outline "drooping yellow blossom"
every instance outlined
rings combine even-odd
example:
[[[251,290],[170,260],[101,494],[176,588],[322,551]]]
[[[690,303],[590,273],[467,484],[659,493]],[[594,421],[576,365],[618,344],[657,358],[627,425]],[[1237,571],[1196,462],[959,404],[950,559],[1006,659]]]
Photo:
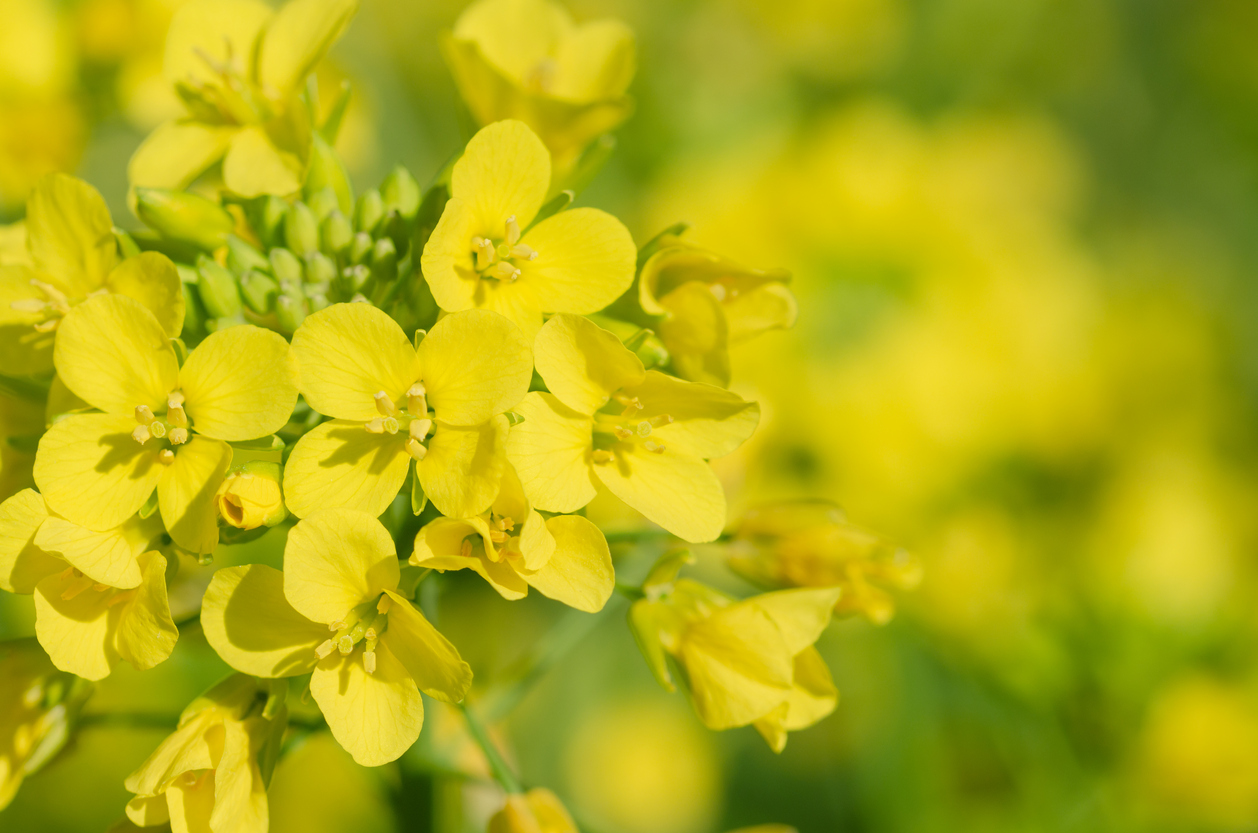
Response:
[[[726,508],[722,486],[705,461],[732,452],[756,429],[760,407],[718,387],[683,381],[656,371],[644,371],[641,361],[612,334],[579,316],[557,315],[542,327],[534,346],[537,369],[551,392],[530,392],[515,410],[525,419],[513,428],[508,439],[508,455],[534,508],[554,512],[573,512],[594,498],[597,483],[671,533],[691,542],[713,541],[724,529]]]
[[[535,788],[526,793],[509,795],[503,808],[490,819],[487,833],[579,833],[574,821],[562,803],[554,793],[544,788]]]
[[[489,511],[464,519],[444,517],[432,521],[418,532],[410,564],[442,571],[470,568],[480,575],[503,597],[510,600],[523,598],[531,585],[544,595],[586,612],[600,611],[614,590],[615,578],[609,547],[600,529],[582,516],[564,515],[544,519],[529,506],[514,470],[507,466],[500,491]]]
[[[843,590],[835,609],[838,614],[860,613],[876,624],[885,624],[894,616],[895,604],[890,594],[870,581],[909,590],[921,581],[922,565],[910,553],[847,521],[841,509],[826,501],[803,501],[763,506],[749,511],[736,529],[728,557],[730,567],[749,580],[769,588],[796,587],[839,587]]]
[[[216,494],[216,502],[220,517],[231,526],[246,530],[255,529],[262,526],[272,527],[283,521],[287,516],[281,485],[282,473],[279,464],[265,461],[250,461],[229,473],[224,479]]]
[[[686,685],[697,713],[707,727],[718,730],[753,724],[777,753],[785,747],[788,731],[800,730],[817,722],[836,708],[838,695],[825,663],[813,645],[828,624],[841,591],[837,588],[782,590],[736,601],[713,589],[688,579],[682,580],[647,589],[647,597],[634,603],[630,612],[630,626],[657,680],[670,691],[675,689],[665,659],[665,653],[673,656],[686,677]]]
[[[11,375],[40,375],[52,370],[54,341],[59,324],[72,307],[97,294],[116,293],[135,299],[155,316],[167,337],[177,337],[182,329],[185,309],[180,279],[172,261],[157,252],[147,252],[123,260],[119,258],[110,214],[101,194],[85,182],[64,174],[52,173],[39,180],[28,202],[25,239],[29,263],[0,262],[0,361]]]
[[[302,392],[313,410],[334,418],[301,437],[284,468],[284,493],[290,510],[300,518],[324,508],[352,508],[377,516],[389,505],[403,485],[412,459],[425,494],[444,515],[467,518],[482,513],[496,496],[506,460],[503,451],[508,422],[500,414],[517,404],[527,391],[532,365],[531,351],[521,331],[507,319],[490,311],[472,310],[445,316],[415,348],[399,325],[383,311],[363,303],[337,304],[308,317],[294,336],[292,350],[300,371]]]
[[[615,217],[594,208],[577,208],[555,214],[530,227],[544,202],[551,178],[551,162],[544,145],[523,122],[501,121],[483,128],[470,140],[463,155],[453,168],[451,197],[422,254],[422,271],[439,306],[448,312],[480,307],[498,311],[517,323],[530,339],[540,329],[543,313],[595,313],[620,296],[632,283],[637,251],[628,230]]]
[[[272,767],[286,722],[286,711],[280,698],[285,687],[272,694],[269,683],[239,674],[226,679],[192,702],[181,714],[178,727],[125,782],[126,790],[136,794],[126,806],[127,817],[141,828],[169,823],[175,833],[267,833],[268,809],[265,783],[269,776],[262,766]]]
[[[563,7],[549,0],[480,0],[463,11],[452,32],[443,39],[443,49],[460,92],[474,118],[483,126],[504,119],[518,119],[531,126],[554,155],[557,169],[567,169],[591,140],[616,127],[630,115],[633,105],[626,92],[636,70],[634,35],[626,25],[615,19],[589,21],[577,26]]]
[[[676,373],[689,380],[727,386],[730,380],[729,347],[771,330],[793,327],[798,311],[796,300],[786,285],[790,275],[783,270],[762,271],[746,268],[724,257],[670,237],[643,265],[639,285],[639,300],[646,313],[665,316],[658,325],[659,334],[671,356]]]
[[[0,504],[0,588],[15,593],[35,595],[36,635],[58,669],[92,680],[104,679],[121,659],[142,670],[164,662],[173,649],[179,634],[170,615],[165,576],[167,560],[151,547],[162,531],[157,520],[132,517],[116,528],[97,533],[51,512],[43,497],[28,488]]]
[[[57,669],[35,640],[25,639],[0,643],[0,810],[4,809],[12,800],[24,778],[48,762],[70,739],[70,722],[92,690],[91,684]]]
[[[258,0],[194,0],[176,13],[169,29],[163,72],[183,103],[187,115],[158,127],[143,143],[129,162],[130,184],[139,187],[183,188],[221,160],[223,180],[228,190],[249,197],[265,194],[288,195],[300,187],[310,155],[312,128],[307,108],[298,98],[308,76],[345,29],[358,6],[357,0],[293,0],[276,12]]]
[[[446,702],[461,701],[472,680],[471,669],[449,643],[397,589],[401,571],[392,539],[376,518],[354,510],[325,510],[302,520],[289,533],[282,572],[261,564],[218,570],[204,596],[201,619],[208,641],[225,661],[240,671],[263,678],[313,673],[309,688],[338,742],[362,765],[375,766],[395,760],[417,739],[423,722],[421,691]]]
[[[140,304],[125,296],[109,295],[91,299],[68,312],[61,325],[54,355],[58,373],[67,388],[102,413],[72,415],[54,424],[40,441],[34,469],[35,482],[53,510],[76,523],[100,532],[117,526],[139,510],[156,488],[162,520],[178,546],[199,554],[213,551],[218,539],[214,497],[233,456],[228,442],[256,439],[283,427],[296,403],[297,387],[287,342],[276,333],[251,326],[238,326],[212,333],[179,365],[174,349],[157,319]]]

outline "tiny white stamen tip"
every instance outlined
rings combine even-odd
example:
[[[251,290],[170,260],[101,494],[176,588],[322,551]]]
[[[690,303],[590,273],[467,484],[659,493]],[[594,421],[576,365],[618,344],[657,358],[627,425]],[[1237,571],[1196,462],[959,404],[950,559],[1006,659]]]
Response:
[[[368,674],[374,674],[376,669],[376,656],[375,652],[364,652],[363,656],[364,668]]]

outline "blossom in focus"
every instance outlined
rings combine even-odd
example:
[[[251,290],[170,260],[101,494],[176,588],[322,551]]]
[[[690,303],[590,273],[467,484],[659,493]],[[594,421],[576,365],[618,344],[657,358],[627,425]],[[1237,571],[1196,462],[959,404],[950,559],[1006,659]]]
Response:
[[[424,719],[421,691],[448,703],[462,701],[473,675],[455,647],[397,589],[401,573],[393,540],[375,517],[349,509],[324,510],[302,520],[289,533],[282,572],[259,564],[217,570],[204,597],[201,620],[208,642],[229,665],[241,672],[261,677],[283,677],[311,673],[310,690],[337,741],[363,766],[376,766],[393,761],[417,740]]]
[[[289,344],[277,333],[246,325],[213,332],[179,364],[174,348],[157,319],[139,303],[122,295],[95,297],[71,310],[61,324],[54,357],[59,376],[69,390],[101,412],[70,416],[54,424],[40,441],[34,468],[35,480],[52,510],[95,531],[116,527],[139,510],[156,488],[161,517],[177,545],[195,553],[211,553],[219,540],[214,497],[233,455],[228,442],[255,439],[272,433],[287,422],[297,397],[296,377],[288,357]]]
[[[228,524],[239,529],[250,530],[263,526],[272,527],[283,521],[288,515],[283,499],[281,484],[282,473],[279,464],[263,461],[251,461],[228,473],[219,487],[215,499],[220,517]]]
[[[759,407],[719,387],[683,381],[656,371],[645,371],[640,360],[611,333],[577,315],[556,315],[543,326],[534,345],[536,366],[550,392],[530,392],[516,409],[524,420],[511,429],[507,452],[534,507],[549,512],[574,512],[594,498],[598,484],[663,528],[687,541],[700,542],[717,539],[726,522],[724,490],[705,460],[731,453],[754,431],[759,419]]]
[[[626,92],[636,70],[634,33],[619,20],[608,19],[576,24],[562,6],[549,0],[480,0],[465,10],[443,42],[443,50],[461,94],[474,118],[483,126],[504,119],[517,119],[529,125],[554,155],[557,169],[567,169],[591,140],[621,124],[634,107]]]
[[[554,793],[544,788],[535,788],[526,793],[509,795],[504,807],[489,820],[488,833],[578,833],[578,829],[565,807]]]
[[[595,208],[577,208],[535,221],[551,183],[551,162],[545,148],[533,131],[519,121],[501,121],[483,128],[471,140],[452,172],[451,196],[422,254],[422,270],[438,306],[448,311],[487,307],[509,317],[532,339],[542,324],[543,313],[595,313],[616,299],[632,284],[637,252],[628,229],[614,217]]]

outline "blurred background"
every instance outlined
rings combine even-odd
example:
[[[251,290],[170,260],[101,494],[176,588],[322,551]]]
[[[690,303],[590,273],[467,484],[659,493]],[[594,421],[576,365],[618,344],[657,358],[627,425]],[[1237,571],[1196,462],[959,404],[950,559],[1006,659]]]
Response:
[[[527,783],[553,787],[590,833],[712,833],[774,821],[811,833],[843,831],[1237,831],[1258,829],[1258,676],[1254,560],[1258,524],[1258,78],[1258,3],[1228,0],[571,0],[576,18],[621,17],[638,33],[637,107],[608,166],[580,200],[620,215],[640,243],[679,219],[692,223],[694,240],[753,266],[789,268],[802,311],[797,326],[734,352],[734,389],[765,406],[761,432],[719,467],[736,514],[761,501],[815,495],[840,502],[852,520],[908,547],[925,565],[925,578],[884,628],[857,618],[836,622],[818,644],[842,693],[838,711],[773,755],[752,730],[705,731],[683,698],[658,689],[625,628],[623,603],[576,627],[544,599],[507,604],[472,576],[442,576],[441,626],[476,669],[478,686],[509,679],[557,622],[576,645],[519,697],[502,735]],[[4,0],[0,8],[0,220],[20,219],[26,190],[46,170],[76,171],[103,191],[120,225],[137,225],[125,209],[126,161],[144,134],[176,109],[160,77],[162,41],[176,0]],[[361,189],[402,161],[425,183],[471,133],[436,44],[465,4],[448,0],[367,0],[320,79],[353,81],[356,97],[338,145]],[[274,831],[474,831],[501,802],[495,791],[442,775],[440,764],[478,766],[453,717],[431,702],[421,744],[394,767],[361,770],[323,733],[301,737],[279,768],[271,792]],[[122,815],[124,778],[168,730],[91,719],[75,743],[0,815],[5,831],[98,831]],[[177,711],[226,670],[190,625],[171,660],[143,677],[123,667],[101,685],[88,710]],[[29,597],[0,601],[0,637],[30,634]],[[700,548],[697,576],[745,594],[715,549]],[[618,570],[638,579],[657,551],[619,549]],[[220,562],[276,559],[280,543],[266,538]],[[607,508],[602,519],[611,530],[637,521]]]

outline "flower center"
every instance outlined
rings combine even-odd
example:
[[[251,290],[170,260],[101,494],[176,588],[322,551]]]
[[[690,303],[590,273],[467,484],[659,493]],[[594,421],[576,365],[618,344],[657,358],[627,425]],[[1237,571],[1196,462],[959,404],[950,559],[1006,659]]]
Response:
[[[463,557],[470,557],[474,555],[483,555],[492,561],[499,562],[507,558],[521,555],[519,537],[509,534],[516,526],[515,521],[507,516],[498,515],[490,511],[482,515],[490,529],[490,539],[493,548],[491,552],[485,550],[484,540],[479,534],[469,535],[462,541],[460,553]]]
[[[273,114],[264,97],[246,80],[244,62],[234,54],[230,40],[226,39],[226,58],[220,61],[198,47],[193,50],[218,78],[210,83],[194,77],[176,83],[176,91],[195,118],[210,121],[224,121],[237,124],[255,124],[265,121]]]
[[[516,261],[535,261],[539,254],[530,247],[520,242],[521,231],[515,216],[511,214],[504,223],[504,237],[498,240],[477,236],[472,238],[471,245],[476,270],[482,279],[493,280],[508,283],[518,280],[522,273]]]
[[[610,463],[614,458],[613,450],[617,444],[640,443],[645,450],[661,455],[666,449],[665,445],[652,436],[652,430],[674,422],[672,415],[662,414],[647,418],[641,418],[637,415],[645,408],[637,397],[629,397],[619,393],[614,395],[606,407],[610,412],[601,411],[594,414],[594,450],[592,456],[594,463]],[[615,413],[617,404],[623,408],[619,414]]]
[[[375,406],[380,415],[366,423],[364,427],[370,433],[395,435],[404,429],[407,433],[406,450],[417,461],[423,461],[428,451],[423,443],[433,428],[433,422],[426,401],[426,389],[422,383],[417,381],[407,390],[405,407],[401,409],[385,391],[379,391],[374,396]]]
[[[11,303],[11,308],[18,312],[40,315],[44,318],[33,325],[38,332],[51,332],[59,326],[61,320],[70,310],[69,300],[63,292],[49,283],[36,279],[31,279],[29,284],[44,295],[44,299],[36,298],[21,299]]]
[[[321,661],[335,650],[343,656],[350,656],[361,642],[363,649],[363,661],[366,672],[373,675],[376,668],[376,649],[380,638],[388,626],[388,612],[393,602],[387,594],[381,594],[377,599],[363,603],[352,609],[342,618],[329,624],[328,628],[334,635],[322,643],[314,650]]]
[[[168,396],[166,413],[160,416],[155,415],[148,405],[140,405],[135,408],[134,414],[137,424],[132,433],[132,437],[143,446],[151,439],[165,439],[173,446],[185,444],[189,439],[190,422],[184,407],[185,399],[181,391],[173,391]],[[174,452],[169,448],[164,448],[159,453],[159,461],[166,465],[174,461]]]
[[[125,590],[119,590],[110,586],[96,582],[74,567],[68,567],[59,576],[62,583],[61,599],[68,601],[77,597],[88,591],[101,594],[105,607],[109,608],[126,601],[135,595],[135,589]]]

